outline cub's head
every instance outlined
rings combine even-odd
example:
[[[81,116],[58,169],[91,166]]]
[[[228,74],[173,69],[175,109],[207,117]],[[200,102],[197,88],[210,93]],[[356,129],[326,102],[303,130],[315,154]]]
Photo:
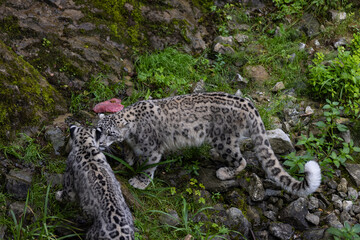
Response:
[[[84,127],[76,125],[71,125],[70,128],[70,138],[68,146],[72,148],[76,146],[86,146],[99,147],[101,141],[104,137],[100,128],[96,128]]]
[[[128,122],[122,118],[115,114],[105,116],[104,114],[100,114],[99,116],[100,120],[98,122],[97,127],[101,129],[102,129],[103,135],[105,136],[101,138],[100,147],[106,147],[110,146],[113,142],[121,142],[125,140],[126,139],[129,132],[129,122]]]

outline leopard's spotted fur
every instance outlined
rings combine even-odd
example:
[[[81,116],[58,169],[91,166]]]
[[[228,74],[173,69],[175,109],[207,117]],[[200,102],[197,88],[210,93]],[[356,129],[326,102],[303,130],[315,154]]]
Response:
[[[257,156],[261,161],[263,168],[271,179],[288,191],[297,195],[308,195],[317,189],[321,181],[321,175],[319,165],[314,161],[309,161],[305,166],[305,179],[300,182],[289,175],[283,168],[276,157],[269,143],[263,123],[258,112],[252,103],[246,99],[224,93],[198,93],[189,95],[177,96],[163,99],[142,101],[136,103],[117,113],[105,116],[101,114],[98,127],[102,128],[107,136],[103,144],[108,146],[115,141],[125,141],[132,149],[136,156],[142,161],[148,160],[148,164],[154,164],[159,162],[164,152],[186,146],[198,146],[206,142],[210,143],[214,149],[223,159],[227,161],[229,166],[218,169],[216,174],[219,179],[224,180],[234,178],[247,164],[240,151],[239,144],[240,137],[250,136],[254,143]],[[138,175],[129,180],[130,184],[137,188],[144,189],[149,183],[153,177],[156,166],[145,171],[145,174]],[[133,158],[129,156],[128,162],[133,165]]]
[[[134,239],[134,227],[132,215],[125,201],[121,191],[120,184],[116,179],[110,166],[107,162],[105,156],[99,149],[99,140],[102,135],[100,129],[89,128],[85,128],[74,125],[70,127],[70,143],[72,149],[68,157],[66,170],[64,175],[63,190],[57,192],[56,196],[57,200],[62,201],[68,200],[71,201],[78,200],[86,216],[93,220],[93,224],[86,234],[86,239],[91,240],[108,240],[112,239],[121,240],[130,240]]]

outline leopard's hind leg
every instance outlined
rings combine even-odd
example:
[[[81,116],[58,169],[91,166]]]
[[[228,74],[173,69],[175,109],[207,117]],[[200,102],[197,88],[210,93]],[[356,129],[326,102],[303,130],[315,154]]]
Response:
[[[213,145],[214,148],[212,150],[217,152],[223,160],[227,162],[228,166],[226,167],[219,168],[216,172],[217,177],[221,180],[226,180],[234,178],[246,167],[246,161],[243,157],[240,150],[239,144],[237,139],[229,137],[225,138],[225,140],[220,141],[216,141]]]

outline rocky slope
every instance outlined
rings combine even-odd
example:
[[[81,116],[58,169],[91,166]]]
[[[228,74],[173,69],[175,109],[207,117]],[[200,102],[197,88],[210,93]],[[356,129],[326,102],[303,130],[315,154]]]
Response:
[[[226,37],[218,36],[218,18],[208,8],[213,5],[220,9],[224,6],[226,1],[191,1],[181,0],[159,1],[116,1],[117,6],[99,1],[31,0],[0,0],[0,123],[3,127],[0,132],[1,146],[7,146],[10,140],[14,140],[18,131],[38,139],[43,143],[51,142],[51,151],[54,156],[63,154],[66,140],[67,121],[93,121],[95,114],[84,111],[74,117],[69,112],[72,94],[83,93],[90,79],[97,74],[107,74],[104,84],[126,84],[123,96],[130,95],[126,90],[133,87],[136,77],[134,54],[163,49],[174,44],[182,47],[186,53],[207,55],[235,53],[240,51],[250,55],[260,55],[266,52],[263,46],[252,44],[251,32],[263,28],[261,20],[253,25],[238,23],[233,15],[226,24],[230,34]],[[212,161],[205,160],[200,165],[198,181],[205,186],[201,193],[207,203],[211,203],[215,192],[221,193],[220,201],[210,213],[192,216],[192,222],[208,222],[225,226],[235,232],[222,235],[227,239],[242,239],[242,234],[248,239],[332,239],[326,229],[330,227],[342,228],[347,221],[353,225],[360,221],[360,201],[359,196],[360,174],[359,165],[354,163],[334,172],[334,178],[324,177],[322,187],[309,198],[296,198],[283,192],[267,180],[251,148],[251,143],[245,142],[243,148],[244,155],[248,161],[248,171],[239,179],[228,181],[218,181],[213,177],[216,167]],[[0,214],[8,214],[11,209],[17,217],[22,215],[28,190],[40,176],[45,176],[46,181],[58,187],[62,174],[50,174],[40,169],[50,166],[52,160],[42,159],[40,167],[15,159],[4,147],[0,156],[0,191],[13,196],[0,201],[6,204],[0,207]],[[294,144],[299,138],[295,129],[300,121],[307,129],[314,130],[313,123],[321,118],[320,104],[300,102],[292,91],[284,90],[284,84],[280,82],[271,87],[273,92],[286,95],[285,108],[281,113],[282,119],[275,120],[276,131],[271,133],[271,144],[278,155],[304,150]],[[319,49],[330,51],[348,43],[351,34],[327,39],[320,44],[316,37],[324,30],[322,24],[311,14],[306,14],[293,25],[301,32],[294,37],[303,37],[309,41],[300,46],[310,58]],[[252,83],[263,85],[270,81],[272,73],[261,65],[246,65],[246,61],[239,60],[233,66],[240,69],[235,79],[236,86],[243,86]],[[195,175],[174,166],[173,171],[157,175],[171,186],[179,189]],[[270,1],[254,1],[246,1],[244,9],[247,17],[260,19],[272,10]],[[269,101],[268,92],[255,91],[248,93],[258,104]],[[179,213],[172,210],[173,218],[163,218],[158,221],[162,224],[176,225],[180,222]],[[11,233],[4,222],[0,220],[0,238],[10,238]],[[335,25],[339,18],[339,12],[332,11],[329,16],[329,26]],[[130,191],[125,191],[127,199],[133,203],[135,209],[140,209]],[[281,34],[281,28],[274,28],[274,36]],[[33,213],[29,212],[28,222],[33,222]],[[297,55],[287,57],[292,62]],[[291,134],[291,141],[284,131]]]

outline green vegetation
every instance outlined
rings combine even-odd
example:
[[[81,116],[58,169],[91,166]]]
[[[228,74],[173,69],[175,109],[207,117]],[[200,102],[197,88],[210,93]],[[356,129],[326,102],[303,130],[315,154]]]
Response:
[[[22,160],[26,163],[37,163],[40,161],[44,159],[44,148],[41,147],[41,145],[37,144],[34,139],[30,137],[25,134],[19,134],[18,138],[12,144],[8,145],[0,144],[0,150],[5,156],[7,158],[11,155],[16,158]]]
[[[317,99],[323,99],[328,98],[331,100],[339,101],[344,108],[346,113],[354,117],[358,117],[360,106],[360,63],[360,34],[358,33],[353,35],[354,37],[351,43],[349,51],[346,51],[343,46],[338,48],[338,56],[334,59],[333,59],[325,65],[324,60],[324,54],[319,52],[313,61],[314,65],[311,65],[309,71],[309,83],[313,89],[311,89]]]
[[[360,224],[356,224],[353,226],[351,226],[347,221],[344,223],[344,227],[339,229],[339,228],[330,227],[327,231],[329,233],[333,236],[335,240],[359,240],[360,238],[359,234],[360,232]]]
[[[327,99],[327,104],[323,107],[324,113],[325,121],[319,121],[315,124],[320,131],[319,136],[315,136],[312,132],[308,137],[303,135],[296,145],[302,145],[306,148],[307,154],[303,156],[297,156],[293,153],[285,157],[289,160],[284,161],[284,165],[291,167],[289,171],[295,173],[299,170],[301,174],[304,170],[304,164],[310,159],[317,158],[324,174],[332,177],[334,172],[333,165],[337,168],[345,164],[346,161],[353,160],[352,154],[360,151],[360,147],[355,147],[352,141],[348,143],[343,140],[337,133],[346,131],[349,129],[343,124],[339,123],[340,113],[343,108],[339,104],[338,102],[332,102]]]
[[[178,95],[187,93],[190,91],[192,84],[197,82],[201,79],[206,80],[206,76],[198,72],[195,68],[197,63],[197,59],[188,54],[183,53],[173,48],[168,48],[163,51],[153,54],[149,54],[139,57],[136,63],[136,68],[138,75],[138,81],[140,85],[144,85],[151,89],[152,89],[152,96],[156,98],[160,98],[168,96],[171,94]]]
[[[87,109],[93,105],[103,101],[105,101],[115,97],[121,89],[125,87],[122,85],[114,85],[110,87],[104,83],[105,78],[106,80],[106,75],[100,74],[96,76],[91,77],[89,83],[88,81],[85,87],[85,90],[80,93],[72,93],[71,98],[70,110],[72,113],[76,113],[83,109]]]
[[[337,10],[345,8],[349,9],[351,6],[347,0],[272,0],[275,5],[278,9],[274,15],[275,19],[280,19],[286,16],[293,15],[299,15],[307,11],[312,7],[316,13],[323,16],[329,11],[327,10],[333,9]]]
[[[75,224],[65,219],[70,216],[64,216],[63,213],[65,209],[68,213],[77,214],[79,213],[68,207],[62,208],[56,203],[54,198],[55,192],[50,189],[50,185],[47,186],[40,183],[33,185],[32,189],[28,193],[24,206],[23,214],[17,215],[11,210],[9,216],[0,215],[0,225],[4,225],[7,226],[8,230],[12,235],[12,239],[20,240],[29,239],[65,239],[81,236],[77,233],[81,230],[73,226]],[[69,232],[59,237],[59,228],[63,229],[62,232]]]

